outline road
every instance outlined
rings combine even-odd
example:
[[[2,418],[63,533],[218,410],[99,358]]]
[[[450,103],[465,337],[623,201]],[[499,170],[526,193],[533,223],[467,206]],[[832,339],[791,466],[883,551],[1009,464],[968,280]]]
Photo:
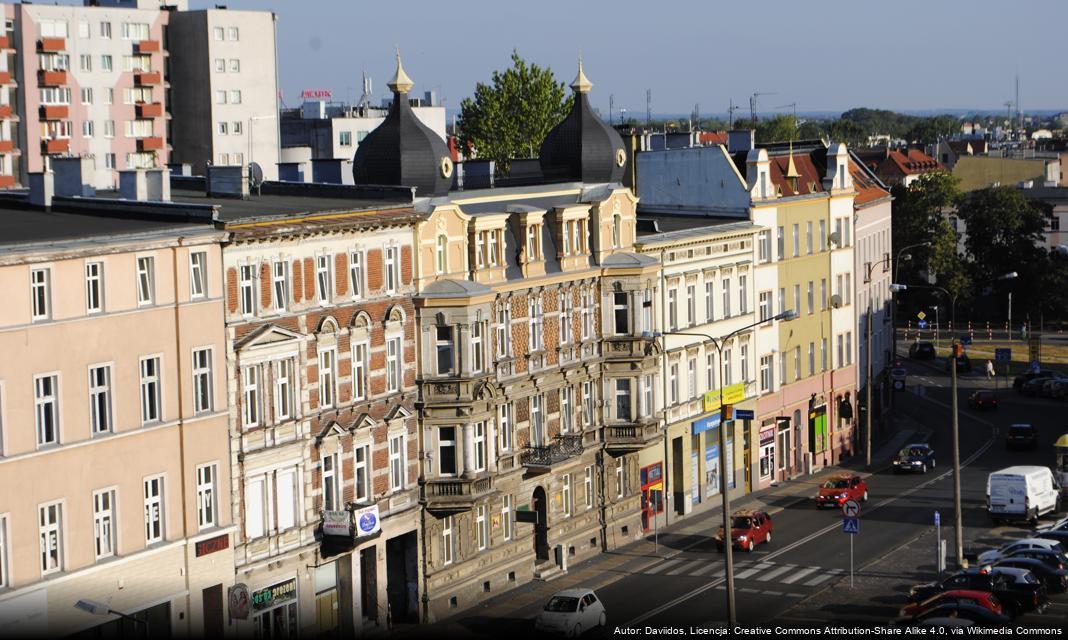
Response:
[[[870,497],[862,512],[860,534],[854,537],[853,562],[857,570],[931,530],[934,511],[939,510],[952,564],[951,394],[943,367],[906,361],[910,374],[908,391],[897,394],[897,410],[913,418],[920,426],[912,441],[927,441],[937,452],[937,467],[926,474],[898,475],[884,469],[868,479]],[[788,505],[774,516],[773,541],[751,553],[735,552],[735,577],[738,621],[745,626],[770,622],[807,598],[841,580],[850,570],[850,538],[841,531],[841,513],[836,510],[817,510],[811,500]],[[1064,430],[1056,416],[1068,409],[1066,404],[1051,400],[1023,398],[1002,384],[1000,410],[981,414],[967,409],[967,396],[975,389],[994,386],[983,377],[963,374],[959,381],[962,488],[966,551],[989,547],[1007,537],[1020,537],[1024,529],[992,528],[985,512],[985,482],[989,472],[1013,464],[1052,464],[1052,443]],[[619,579],[597,591],[609,614],[608,627],[585,635],[611,634],[616,627],[665,627],[712,626],[726,621],[722,555],[707,534],[671,539],[668,545],[682,552]],[[1041,446],[1034,452],[1007,452],[1001,439],[1008,423],[1030,421],[1039,426]],[[536,605],[515,611],[507,620],[481,622],[480,630],[496,635],[529,629],[529,619],[538,614]],[[1060,622],[1068,608],[1068,597],[1061,596],[1052,611]],[[855,618],[845,611],[841,618],[872,622],[863,615],[864,603],[857,603]],[[711,516],[706,516],[710,533],[717,528]]]

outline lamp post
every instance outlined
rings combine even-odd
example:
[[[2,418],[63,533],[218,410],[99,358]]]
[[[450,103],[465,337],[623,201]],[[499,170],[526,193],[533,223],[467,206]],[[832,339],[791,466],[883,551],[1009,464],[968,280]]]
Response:
[[[930,247],[932,243],[929,241],[906,246],[898,251],[893,266],[893,281],[898,283],[898,269],[902,259],[910,260],[912,256],[906,253],[909,249],[924,247]],[[892,303],[891,307],[892,341],[892,355],[895,360],[897,357],[896,345],[897,343],[896,306],[892,293],[891,298]]]
[[[866,368],[865,391],[865,454],[866,468],[871,469],[872,441],[872,395],[871,391],[873,372],[872,341],[872,319],[873,309],[871,293],[869,289],[867,296],[866,333]],[[888,261],[889,256],[876,262],[868,263],[865,282],[870,284],[872,274],[875,268]],[[905,286],[891,283],[890,288],[891,294],[905,289]]]
[[[143,620],[117,610],[112,609],[107,605],[97,601],[86,599],[80,599],[75,603],[74,607],[90,614],[103,617],[110,615],[114,615],[124,620],[128,620],[138,624],[144,625],[145,637],[151,637],[149,625],[147,619]],[[124,638],[125,633],[122,634]]]
[[[718,355],[720,374],[719,394],[721,419],[719,432],[720,448],[720,468],[723,480],[720,484],[722,504],[722,515],[724,532],[725,572],[728,624],[731,629],[737,624],[735,600],[733,561],[731,533],[731,518],[728,474],[734,471],[727,468],[727,452],[726,421],[723,417],[724,399],[723,360],[722,353],[723,345],[729,340],[743,331],[777,320],[790,320],[797,317],[795,310],[788,310],[779,314],[739,328],[724,336],[717,338],[705,333],[691,332],[655,332],[653,337],[671,335],[702,337],[711,342],[716,349]]]

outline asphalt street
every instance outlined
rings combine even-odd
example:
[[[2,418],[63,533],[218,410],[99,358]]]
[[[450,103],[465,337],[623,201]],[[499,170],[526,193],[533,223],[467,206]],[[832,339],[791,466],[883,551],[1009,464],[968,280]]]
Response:
[[[952,564],[951,392],[944,368],[905,360],[909,375],[907,391],[896,393],[896,409],[920,425],[910,441],[927,441],[936,451],[937,466],[926,474],[896,475],[884,468],[868,478],[869,501],[862,507],[860,533],[853,538],[852,563],[857,571],[931,530],[935,511],[941,512],[943,536],[950,540],[948,549]],[[752,553],[734,552],[738,621],[745,626],[771,622],[792,606],[827,588],[848,589],[851,560],[850,536],[842,532],[842,516],[838,510],[818,510],[811,499],[788,504],[773,519],[773,541]],[[977,551],[1025,534],[1024,528],[992,527],[985,511],[985,484],[988,473],[1012,464],[1053,464],[1052,442],[1067,429],[1060,417],[1068,408],[1068,402],[1021,397],[1001,381],[1000,409],[981,413],[967,409],[967,396],[977,388],[993,388],[993,383],[980,375],[961,374],[959,385],[963,515],[966,551]],[[608,626],[585,634],[593,637],[612,633],[618,627],[665,627],[712,626],[726,622],[723,557],[708,534],[665,538],[665,544],[681,552],[620,579],[597,591],[608,612]],[[1015,422],[1032,422],[1040,428],[1040,446],[1033,452],[1006,451],[1002,440],[1006,426]],[[495,635],[527,631],[538,606],[516,610],[508,619],[480,621],[479,630]],[[1051,611],[1061,621],[1068,606],[1060,603]],[[709,519],[707,531],[715,531],[714,516],[702,516]]]

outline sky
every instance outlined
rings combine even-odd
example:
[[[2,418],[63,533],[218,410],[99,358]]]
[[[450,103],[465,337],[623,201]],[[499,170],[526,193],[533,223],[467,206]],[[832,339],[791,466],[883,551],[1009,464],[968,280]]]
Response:
[[[337,100],[359,98],[363,70],[372,75],[376,99],[387,95],[386,82],[393,72],[395,47],[399,47],[416,93],[435,88],[450,112],[496,69],[506,68],[513,47],[528,61],[552,68],[558,79],[570,84],[580,52],[593,87],[590,100],[604,113],[612,93],[616,107],[637,115],[645,113],[646,89],[651,89],[653,113],[689,113],[698,102],[702,114],[725,113],[730,99],[745,106],[754,91],[775,93],[758,98],[758,112],[797,102],[798,112],[839,111],[861,106],[899,110],[954,108],[1004,110],[1004,102],[1013,98],[1015,74],[1019,74],[1022,109],[1068,109],[1068,77],[1063,56],[1063,30],[1068,21],[1068,3],[1063,0],[896,0],[889,2],[878,0],[684,0],[665,3],[575,0],[377,0],[219,0],[233,9],[270,9],[278,14],[280,88],[286,103],[293,107],[303,89],[329,89]],[[216,2],[189,0],[192,8],[212,7]]]

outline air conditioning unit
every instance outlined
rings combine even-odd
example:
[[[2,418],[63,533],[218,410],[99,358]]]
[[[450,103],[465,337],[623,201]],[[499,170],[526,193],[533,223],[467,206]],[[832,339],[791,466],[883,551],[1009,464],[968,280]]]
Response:
[[[830,303],[832,307],[836,309],[841,307],[843,303],[841,295],[835,294],[830,297]]]

